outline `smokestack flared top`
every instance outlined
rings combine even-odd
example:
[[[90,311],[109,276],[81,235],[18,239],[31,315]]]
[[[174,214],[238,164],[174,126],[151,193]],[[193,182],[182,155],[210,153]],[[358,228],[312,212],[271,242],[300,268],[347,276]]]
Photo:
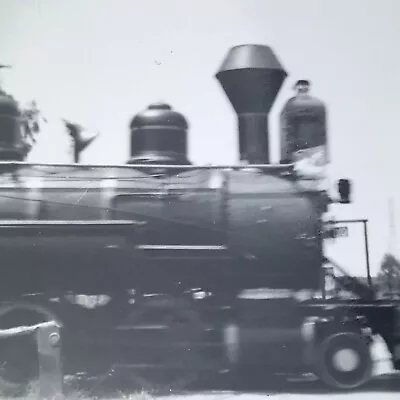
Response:
[[[260,69],[279,70],[285,72],[282,66],[272,50],[269,46],[253,44],[245,44],[232,47],[229,51],[220,68],[219,72],[231,70],[245,69],[247,68]]]
[[[221,66],[216,76],[235,110],[238,114],[247,113],[269,113],[275,99],[287,75],[287,73],[279,61],[270,47],[263,45],[244,45],[236,46],[230,49]]]

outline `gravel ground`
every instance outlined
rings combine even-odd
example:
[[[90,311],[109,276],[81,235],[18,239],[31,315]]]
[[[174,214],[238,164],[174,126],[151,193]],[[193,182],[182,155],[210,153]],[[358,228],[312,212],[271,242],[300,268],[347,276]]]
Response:
[[[266,393],[258,394],[208,394],[204,394],[182,397],[182,399],[189,400],[259,400],[263,399],[264,400],[268,397],[278,400],[305,400],[311,398],[318,398],[322,399],[327,398],[334,398],[338,400],[347,399],[378,400],[378,395],[380,400],[399,400],[399,393],[394,392],[390,393],[386,392],[375,392],[373,393],[359,393],[337,394],[323,394],[325,395],[317,394],[270,394]]]

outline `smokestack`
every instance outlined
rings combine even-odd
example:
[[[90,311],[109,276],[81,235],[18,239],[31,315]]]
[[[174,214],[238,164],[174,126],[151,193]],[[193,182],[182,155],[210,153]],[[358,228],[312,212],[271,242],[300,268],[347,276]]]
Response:
[[[268,122],[268,115],[275,99],[287,75],[270,47],[261,45],[240,45],[230,49],[222,64],[216,76],[224,90],[238,116],[239,144],[240,160],[252,164],[270,164],[269,149]]]

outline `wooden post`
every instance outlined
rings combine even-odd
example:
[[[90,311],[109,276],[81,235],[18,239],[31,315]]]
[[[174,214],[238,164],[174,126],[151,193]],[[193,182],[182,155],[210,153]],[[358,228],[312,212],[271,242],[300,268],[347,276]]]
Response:
[[[39,364],[39,400],[60,400],[64,399],[63,392],[63,375],[62,370],[60,344],[61,346],[60,327],[55,321],[50,321],[31,326],[23,326],[2,330],[0,330],[0,339],[36,333],[37,344]]]
[[[61,345],[60,328],[55,322],[47,324],[38,324],[36,334],[38,350],[39,368],[39,398],[45,400],[59,400],[63,399],[63,376],[61,360]]]

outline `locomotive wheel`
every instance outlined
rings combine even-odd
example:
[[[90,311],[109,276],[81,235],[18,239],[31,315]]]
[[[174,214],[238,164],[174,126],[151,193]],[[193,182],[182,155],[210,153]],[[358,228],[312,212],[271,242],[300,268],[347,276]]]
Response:
[[[324,383],[333,388],[343,390],[355,389],[366,383],[372,377],[373,363],[369,346],[365,339],[361,335],[351,332],[344,332],[342,333],[337,333],[327,337],[321,344],[317,350],[317,375]]]
[[[30,384],[37,380],[38,376],[38,365],[37,346],[35,336],[31,334],[16,337],[4,338],[0,339],[0,392],[6,396],[17,396],[24,395],[29,388]],[[14,304],[0,305],[0,329],[7,329],[20,326],[28,326],[47,321],[55,320],[55,316],[47,310],[42,307],[30,304],[16,303]]]
[[[144,362],[138,361],[137,354],[132,354],[135,361],[131,368],[122,364],[122,369],[129,370],[129,379],[146,391],[161,393],[168,393],[185,389],[189,385],[195,382],[199,377],[203,364],[200,345],[206,334],[206,328],[197,312],[184,300],[164,296],[158,298],[145,299],[138,304],[138,309],[131,313],[128,322],[132,330],[142,330],[142,338],[138,341],[134,340],[145,352]]]

